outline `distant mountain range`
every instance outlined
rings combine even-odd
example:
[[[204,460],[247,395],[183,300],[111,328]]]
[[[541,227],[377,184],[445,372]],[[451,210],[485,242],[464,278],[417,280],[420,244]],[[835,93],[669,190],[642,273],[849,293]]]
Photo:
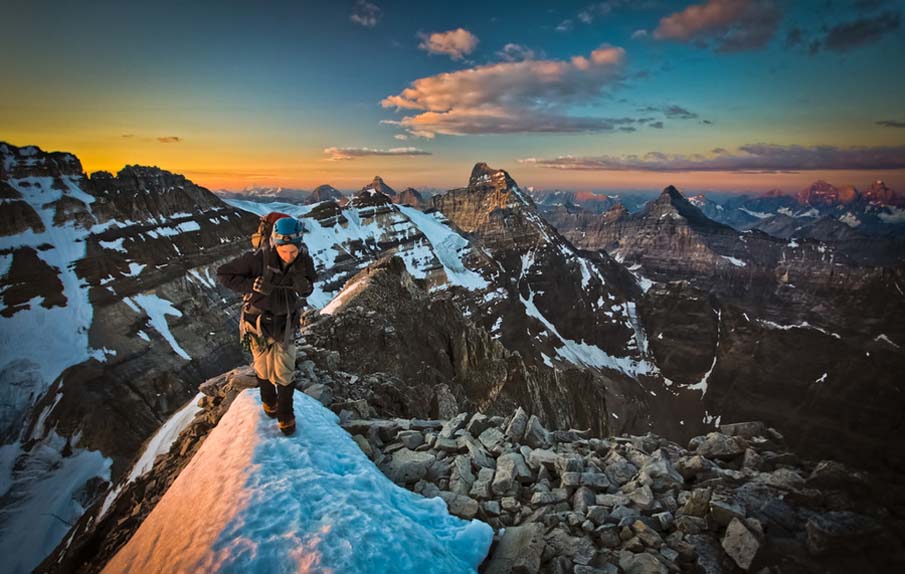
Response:
[[[310,191],[305,190],[279,187],[263,187],[255,186],[247,187],[240,191],[233,191],[222,189],[213,192],[224,199],[235,199],[265,203],[280,202],[301,205],[310,205],[326,201],[337,201],[344,205],[354,193],[344,193],[329,184],[323,184]],[[387,184],[380,176],[376,176],[371,182],[362,187],[360,191],[372,190],[390,197],[393,202],[417,207],[423,205],[425,200],[429,195],[410,187],[399,193]]]

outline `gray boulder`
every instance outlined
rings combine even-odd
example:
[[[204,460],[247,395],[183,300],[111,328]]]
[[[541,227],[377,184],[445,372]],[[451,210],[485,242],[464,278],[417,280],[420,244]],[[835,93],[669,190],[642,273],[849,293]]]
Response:
[[[490,559],[485,570],[485,574],[537,574],[540,570],[541,560],[545,546],[543,524],[531,523],[520,526],[507,527],[493,555]]]
[[[511,442],[516,443],[521,442],[528,424],[529,419],[527,413],[520,407],[518,407],[505,431],[506,436]]]
[[[416,482],[426,476],[428,469],[436,459],[435,455],[424,452],[417,452],[407,448],[402,448],[392,454],[391,458],[385,462],[382,468],[383,472],[392,480],[398,484],[408,484]]]
[[[737,518],[733,518],[727,528],[721,544],[725,551],[741,569],[747,571],[753,562],[760,547],[760,542],[755,534],[748,529],[741,520]]]

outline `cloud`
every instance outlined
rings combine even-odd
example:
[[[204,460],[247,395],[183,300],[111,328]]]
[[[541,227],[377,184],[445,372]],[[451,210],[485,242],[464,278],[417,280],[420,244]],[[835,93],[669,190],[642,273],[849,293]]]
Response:
[[[719,52],[735,52],[755,49],[765,46],[773,36],[781,18],[781,11],[774,0],[707,0],[703,3],[691,5],[681,11],[662,18],[653,33],[655,39],[705,44],[712,43],[714,49]]]
[[[126,139],[130,139],[135,137],[135,135],[130,133],[128,134],[121,134],[121,137]]]
[[[876,124],[884,127],[897,128],[905,128],[905,121],[893,120],[880,120],[875,122]]]
[[[681,119],[685,120],[699,118],[698,114],[692,112],[683,107],[672,104],[671,105],[655,106],[645,106],[639,109],[639,111],[650,113],[653,112],[662,112],[667,119]]]
[[[666,117],[672,119],[693,119],[698,117],[698,115],[678,105],[670,105],[664,107],[662,110]]]
[[[650,152],[642,156],[634,155],[613,156],[609,155],[577,157],[563,156],[547,159],[529,158],[517,160],[522,163],[551,169],[589,171],[597,170],[605,171],[685,172],[704,171],[762,173],[789,172],[820,170],[880,170],[905,169],[905,146],[858,146],[843,148],[832,146],[807,146],[758,143],[740,146],[733,154],[722,148],[714,148],[712,155],[690,154],[667,154],[659,152]]]
[[[357,0],[353,8],[353,12],[350,16],[351,21],[367,28],[374,28],[377,24],[381,15],[381,9],[375,4],[366,0]]]
[[[175,136],[167,136],[163,137],[156,137],[157,141],[161,143],[178,143],[182,141],[182,138]]]
[[[457,29],[444,32],[436,32],[429,35],[421,34],[420,36],[422,40],[418,47],[421,49],[433,54],[444,54],[449,56],[454,60],[461,60],[467,55],[473,52],[479,42],[478,37],[463,28],[457,28]]]
[[[560,32],[568,32],[572,30],[574,26],[574,22],[570,19],[566,19],[559,23],[555,28],[555,31]]]
[[[534,51],[527,47],[519,44],[511,43],[507,43],[501,51],[497,52],[497,56],[503,61],[517,61],[534,59],[535,55]]]
[[[649,127],[657,129],[663,129],[664,125],[662,121],[657,121],[649,124],[648,123]]]
[[[839,24],[830,29],[821,43],[824,48],[836,52],[843,52],[878,40],[885,35],[898,29],[900,25],[900,17],[898,13],[888,12],[872,18],[863,18]]]
[[[343,148],[335,147],[330,147],[323,150],[325,154],[330,156],[326,159],[330,161],[349,160],[370,156],[399,156],[408,157],[433,155],[430,152],[413,147],[402,147],[386,149],[377,149],[365,147],[347,147]]]
[[[585,24],[591,24],[597,19],[608,15],[619,8],[648,9],[656,6],[657,2],[650,0],[606,0],[594,3],[588,5],[578,12],[577,19]]]
[[[495,63],[417,79],[399,94],[388,96],[381,101],[382,107],[416,111],[398,121],[386,120],[382,123],[399,126],[412,135],[431,138],[438,133],[452,135],[491,133],[606,131],[635,120],[624,118],[575,117],[565,114],[564,110],[569,105],[596,101],[604,88],[618,83],[622,79],[625,57],[623,48],[603,45],[586,56],[575,56],[568,60],[529,60]]]
[[[636,39],[647,38],[649,34],[647,30],[643,29],[636,29],[631,35],[631,39]]]

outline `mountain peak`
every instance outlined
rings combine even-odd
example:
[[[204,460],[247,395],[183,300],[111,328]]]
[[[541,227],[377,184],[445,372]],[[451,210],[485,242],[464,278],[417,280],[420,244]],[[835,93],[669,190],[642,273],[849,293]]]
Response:
[[[670,185],[665,187],[656,201],[661,204],[670,203],[675,205],[678,203],[690,203],[674,186]]]
[[[469,181],[468,187],[471,188],[489,186],[501,191],[506,190],[510,190],[519,186],[516,183],[506,171],[502,169],[494,169],[483,162],[479,162],[473,167]]]
[[[398,193],[384,181],[381,176],[375,175],[372,181],[361,189],[362,192],[370,190],[382,193],[388,196],[393,197]]]

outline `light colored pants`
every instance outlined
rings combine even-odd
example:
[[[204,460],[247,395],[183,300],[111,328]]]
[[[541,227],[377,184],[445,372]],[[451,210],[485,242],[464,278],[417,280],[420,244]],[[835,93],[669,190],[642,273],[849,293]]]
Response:
[[[267,336],[267,344],[264,348],[259,348],[253,341],[251,347],[253,358],[253,366],[257,377],[268,380],[276,384],[287,386],[292,384],[294,376],[297,351],[294,340],[290,340],[287,346],[281,341],[276,341]]]

